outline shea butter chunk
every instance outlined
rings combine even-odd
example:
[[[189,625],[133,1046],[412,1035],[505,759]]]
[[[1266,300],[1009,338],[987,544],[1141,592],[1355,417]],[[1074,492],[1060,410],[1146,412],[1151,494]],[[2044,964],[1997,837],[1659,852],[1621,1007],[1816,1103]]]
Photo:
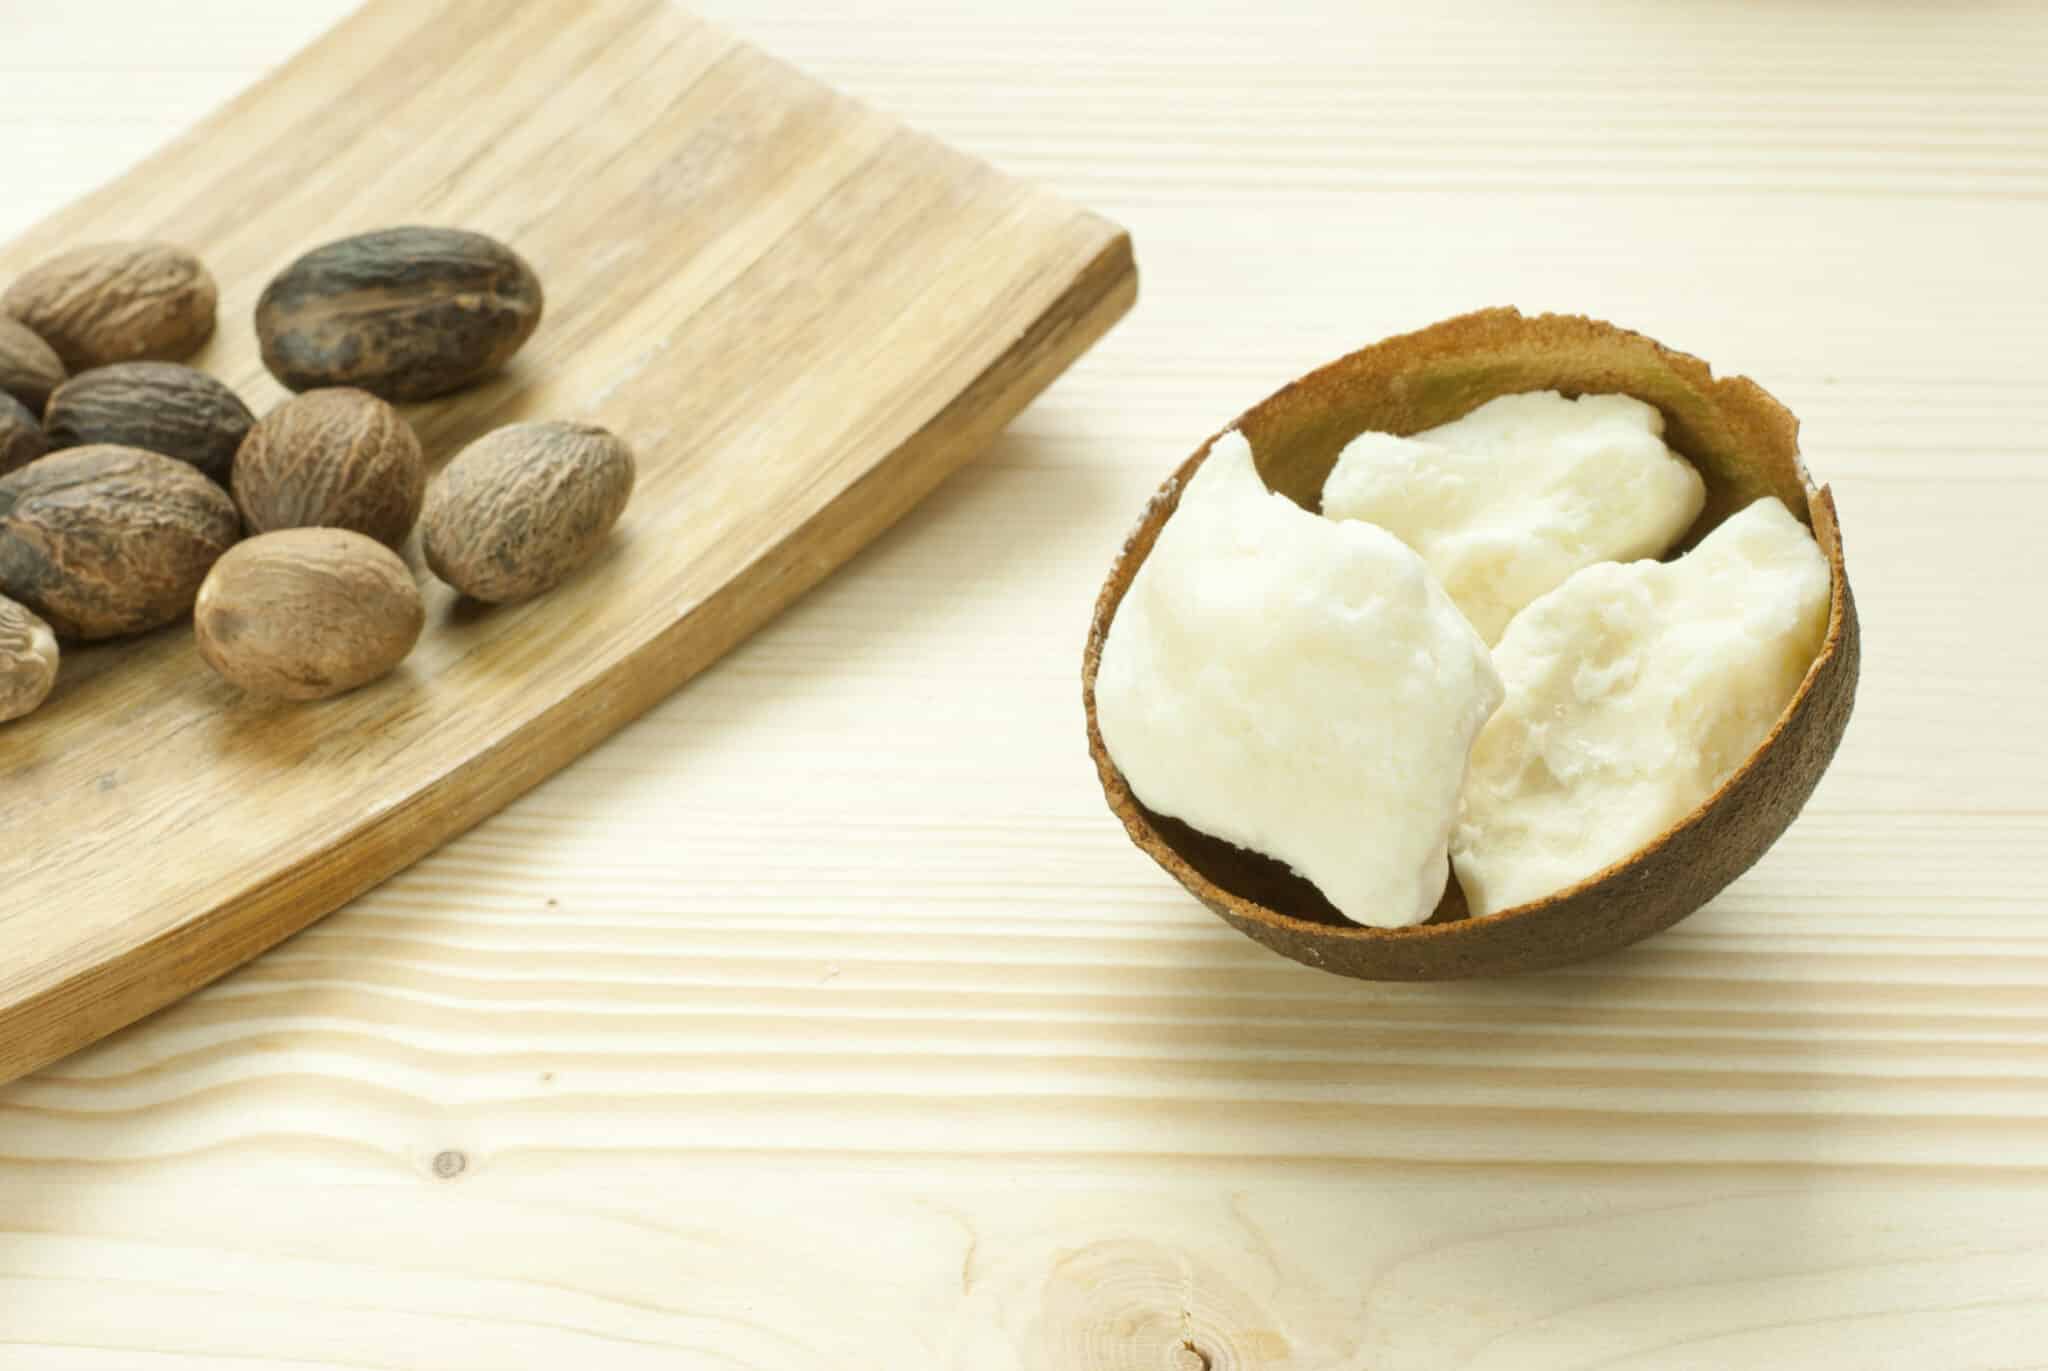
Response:
[[[1767,497],[1725,521],[1695,549],[1671,563],[1602,564],[1584,569],[1515,617],[1493,654],[1507,689],[1506,702],[1479,734],[1452,852],[1456,873],[1475,916],[1549,896],[1636,852],[1706,799],[1757,748],[1782,713],[1821,647],[1830,598],[1830,569],[1808,530],[1776,499]]]
[[[1663,417],[1655,407],[1621,394],[1572,399],[1547,391],[1501,396],[1456,421],[1404,438],[1382,433],[1363,433],[1343,450],[1323,489],[1323,511],[1328,517],[1377,523],[1417,551],[1489,644],[1496,642],[1515,613],[1591,564],[1662,556],[1680,538],[1702,510],[1705,489],[1698,471],[1662,443]]]
[[[1432,914],[1447,880],[1446,847],[1472,740],[1502,695],[1485,647],[1415,552],[1377,527],[1322,519],[1265,488],[1243,436],[1225,433],[1191,479],[1117,611],[1102,651],[1094,693],[1103,743],[1138,799],[1154,811],[1289,864],[1355,922],[1388,927],[1419,923]]]

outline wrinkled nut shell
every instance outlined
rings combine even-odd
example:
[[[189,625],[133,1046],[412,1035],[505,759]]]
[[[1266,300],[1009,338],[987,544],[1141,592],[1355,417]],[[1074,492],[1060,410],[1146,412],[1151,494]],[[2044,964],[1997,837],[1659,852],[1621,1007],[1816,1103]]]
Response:
[[[0,592],[23,603],[47,620],[60,638],[97,639],[141,632],[175,620],[188,610],[209,568],[240,536],[240,519],[226,493],[186,463],[141,450],[94,445],[54,454],[0,478]]]
[[[265,364],[282,383],[296,391],[350,385],[394,401],[424,400],[459,389],[501,370],[537,327],[543,310],[542,286],[532,270],[515,252],[485,235],[450,229],[407,226],[360,235],[320,247],[287,267],[263,292],[254,318]]]
[[[1657,406],[1666,419],[1665,441],[1701,471],[1709,497],[1688,544],[1757,498],[1773,494],[1808,522],[1833,574],[1829,623],[1819,656],[1764,743],[1701,806],[1630,857],[1542,900],[1477,918],[1469,918],[1455,880],[1430,923],[1392,930],[1344,922],[1314,887],[1286,867],[1149,810],[1136,799],[1102,742],[1093,694],[1101,649],[1114,614],[1214,438],[1180,466],[1155,495],[1113,566],[1096,605],[1081,669],[1089,745],[1110,807],[1135,843],[1200,901],[1243,933],[1288,957],[1337,974],[1380,980],[1436,980],[1527,972],[1579,961],[1656,933],[1695,911],[1755,863],[1796,817],[1844,737],[1859,674],[1860,636],[1831,492],[1813,484],[1799,458],[1796,418],[1744,376],[1716,378],[1705,362],[1599,320],[1491,308],[1372,345],[1285,386],[1237,419],[1269,487],[1311,510],[1340,450],[1362,431],[1413,433],[1456,418],[1501,395],[1556,388],[1568,394],[1625,393]]]
[[[214,330],[218,288],[200,260],[181,248],[161,243],[129,242],[83,246],[48,260],[18,278],[0,299],[0,311],[13,316],[42,338],[72,372],[133,360],[183,361],[203,346]]]
[[[321,699],[359,687],[390,673],[414,647],[424,625],[424,604],[410,572],[396,553],[366,536],[342,529],[301,528],[260,535],[238,545],[217,562],[199,592],[194,609],[195,638],[202,657],[225,679],[253,694],[298,700]]]
[[[51,398],[43,429],[54,450],[105,443],[138,448],[185,461],[225,488],[235,457],[255,418],[235,393],[216,379],[187,366],[162,361],[114,364],[84,372],[62,385]]]
[[[430,484],[421,524],[424,555],[432,572],[463,593],[483,602],[502,603],[531,597],[557,585],[596,553],[632,495],[636,466],[630,449],[614,435],[594,425],[569,422],[515,424],[492,432],[460,452]]]
[[[419,517],[427,480],[423,451],[414,429],[391,405],[360,389],[338,388],[308,392],[276,407],[252,428],[236,459],[232,480],[234,496],[253,533],[314,526],[346,528],[393,547],[401,544]]]
[[[24,605],[0,596],[0,723],[22,717],[41,705],[54,685],[59,665],[59,649],[50,626]]]
[[[17,399],[35,415],[42,415],[52,392],[68,377],[60,358],[40,336],[16,319],[0,314],[0,391]]]
[[[47,436],[32,413],[11,395],[0,394],[0,476],[16,470],[45,455],[50,450]]]

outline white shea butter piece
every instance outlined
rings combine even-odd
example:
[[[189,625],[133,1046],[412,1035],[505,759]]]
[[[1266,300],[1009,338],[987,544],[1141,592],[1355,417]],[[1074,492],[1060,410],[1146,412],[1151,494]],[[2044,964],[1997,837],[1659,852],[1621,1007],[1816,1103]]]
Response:
[[[1704,486],[1698,471],[1662,443],[1663,418],[1657,408],[1625,395],[1591,395],[1575,400],[1547,390],[1499,397],[1457,420],[1406,439],[1383,433],[1363,433],[1342,451],[1323,489],[1323,511],[1328,517],[1377,523],[1416,550],[1488,643],[1496,642],[1515,613],[1592,563],[1660,557],[1687,531],[1704,506]]]
[[[1671,563],[1601,564],[1584,569],[1516,616],[1493,653],[1507,688],[1506,702],[1478,736],[1451,852],[1456,873],[1475,916],[1541,899],[1629,856],[1705,800],[1760,745],[1821,650],[1830,600],[1830,569],[1811,534],[1776,498],[1765,498],[1728,519],[1693,550]]]
[[[1414,552],[1380,528],[1319,518],[1265,487],[1243,436],[1225,433],[1191,479],[1117,611],[1102,650],[1095,687],[1098,722],[1108,753],[1144,805],[1230,842],[1281,860],[1316,886],[1343,915],[1361,924],[1390,927],[1420,923],[1433,912],[1447,881],[1446,848],[1472,739],[1502,698],[1485,646]]]

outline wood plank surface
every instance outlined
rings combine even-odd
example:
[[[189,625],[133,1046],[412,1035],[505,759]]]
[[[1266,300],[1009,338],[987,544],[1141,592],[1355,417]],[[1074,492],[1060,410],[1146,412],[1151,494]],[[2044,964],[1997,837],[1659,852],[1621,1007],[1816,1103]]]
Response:
[[[1035,1371],[1721,1371],[1728,1367],[1975,1371],[2048,1366],[2048,824],[2039,504],[2047,494],[2048,15],[2037,6],[1397,3],[968,5],[715,0],[713,16],[839,88],[1127,224],[1146,251],[1146,303],[968,468],[817,591],[635,725],[465,836],[189,1002],[0,1092],[0,1368],[316,1367]],[[1867,638],[1863,686],[1844,750],[1806,813],[1760,867],[1680,928],[1614,958],[1518,982],[1424,987],[1350,984],[1271,957],[1214,921],[1128,846],[1102,806],[1081,734],[1077,659],[1094,590],[1146,494],[1204,433],[1284,380],[1367,339],[1494,302],[1603,314],[1759,379],[1802,415],[1809,463],[1836,491]],[[20,226],[91,188],[289,53],[341,7],[206,0],[185,20],[105,1],[0,13],[0,66],[19,197],[0,198],[0,227]]]
[[[291,933],[467,828],[645,710],[846,559],[970,457],[1128,306],[1135,288],[1128,240],[1112,226],[841,96],[662,0],[525,5],[379,0],[153,160],[0,248],[0,278],[75,244],[145,236],[200,252],[222,282],[222,328],[197,361],[264,410],[284,393],[262,370],[249,316],[273,273],[308,246],[389,223],[447,223],[497,234],[533,262],[551,301],[542,331],[503,379],[411,410],[431,460],[510,420],[569,416],[604,423],[637,450],[642,471],[631,508],[601,562],[537,601],[485,611],[429,580],[429,632],[398,674],[316,708],[252,701],[214,677],[183,629],[69,651],[51,701],[0,735],[0,1080],[9,1079],[162,1006]]]

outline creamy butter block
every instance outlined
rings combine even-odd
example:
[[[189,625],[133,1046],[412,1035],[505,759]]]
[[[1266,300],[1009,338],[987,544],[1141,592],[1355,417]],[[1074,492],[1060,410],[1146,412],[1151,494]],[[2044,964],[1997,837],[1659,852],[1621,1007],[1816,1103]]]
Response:
[[[1101,652],[1094,692],[1100,731],[1110,757],[1144,805],[1225,840],[1279,859],[1317,886],[1343,915],[1362,924],[1390,927],[1421,923],[1435,909],[1447,880],[1446,848],[1472,739],[1503,697],[1485,646],[1415,552],[1378,527],[1317,517],[1265,487],[1243,435],[1225,433],[1193,476],[1115,614]]]
[[[1756,749],[1781,714],[1820,650],[1829,608],[1830,569],[1808,529],[1777,499],[1767,497],[1729,518],[1694,549],[1671,563],[1600,564],[1581,570],[1516,616],[1492,653],[1507,699],[1477,737],[1451,852],[1456,874],[1475,916],[1544,898],[1634,853],[1705,800]]]
[[[1704,507],[1704,485],[1697,471],[1662,442],[1663,417],[1655,407],[1625,395],[1594,395],[1573,399],[1545,390],[1499,397],[1455,421],[1405,438],[1382,433],[1363,433],[1343,450],[1322,491],[1323,512],[1331,518],[1366,521],[1386,529],[1418,552],[1488,643],[1495,643],[1515,613],[1589,564],[1662,556],[1685,533]]]

